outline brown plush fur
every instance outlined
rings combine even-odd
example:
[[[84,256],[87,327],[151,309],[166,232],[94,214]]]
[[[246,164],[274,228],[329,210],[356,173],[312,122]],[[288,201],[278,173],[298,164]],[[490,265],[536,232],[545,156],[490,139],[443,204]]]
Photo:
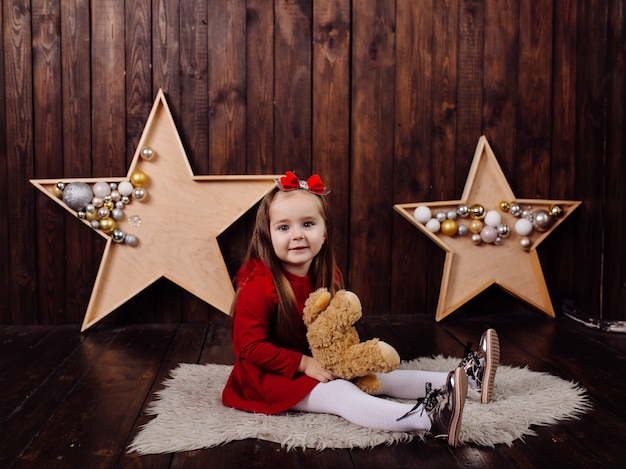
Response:
[[[362,308],[358,295],[346,290],[340,290],[332,297],[326,288],[320,288],[309,296],[304,306],[303,320],[307,328],[307,337],[313,357],[323,366],[341,378],[351,380],[365,392],[373,393],[379,390],[381,386],[380,380],[372,373],[379,372],[388,372],[396,369],[400,362],[400,357],[392,346],[378,339],[361,342],[356,330],[352,325],[362,317]]]

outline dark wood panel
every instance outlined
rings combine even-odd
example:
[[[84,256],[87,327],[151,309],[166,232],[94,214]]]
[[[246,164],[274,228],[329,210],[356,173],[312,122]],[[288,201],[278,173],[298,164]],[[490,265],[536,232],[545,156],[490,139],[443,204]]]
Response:
[[[312,15],[312,0],[303,0],[296,2],[284,0],[274,0],[274,7],[274,157],[275,169],[279,174],[290,169],[303,178],[308,177],[311,171],[311,124],[312,120],[311,113],[312,56],[311,45]]]
[[[35,196],[27,180],[34,176],[34,134],[34,116],[32,112],[34,101],[32,86],[32,49],[31,12],[25,3],[17,0],[4,3],[4,57],[5,85],[9,91],[5,96],[7,151],[6,165],[7,169],[6,202],[8,209],[7,217],[9,254],[4,262],[8,261],[10,280],[9,298],[4,300],[9,302],[11,317],[6,319],[14,323],[37,323],[39,319],[37,304],[37,283],[36,236],[33,226],[35,219]]]
[[[442,2],[402,2],[397,5],[396,16],[396,44],[395,91],[394,168],[390,179],[381,185],[393,187],[393,202],[398,203],[433,200],[433,182],[438,186],[435,193],[441,188],[441,147],[435,148],[437,139],[449,130],[450,121],[437,125],[432,122],[446,119],[446,94],[450,91],[448,87],[454,80],[456,65],[447,54],[451,52],[445,39],[450,32],[445,21],[449,16],[439,17],[445,24],[435,23],[434,5]],[[414,274],[416,264],[422,259],[429,259],[428,264],[441,267],[442,255],[429,256],[431,246],[428,239],[422,236],[403,218],[394,213],[392,226],[393,240],[391,247],[391,311],[428,311],[429,284],[427,276]],[[438,53],[443,62],[437,62],[433,55]],[[447,144],[455,145],[453,140]]]
[[[0,262],[0,295],[5,301],[0,302],[0,323],[11,323],[10,302],[12,285],[10,281],[11,277],[10,268],[10,262]],[[9,171],[7,151],[7,144],[8,140],[7,129],[6,107],[0,105],[0,187],[7,188],[8,184]],[[0,204],[0,258],[10,260],[9,224],[9,209],[8,204]],[[4,46],[7,42],[3,40],[3,47],[0,47],[0,102],[5,103],[5,58]],[[3,13],[0,8],[0,33],[4,38],[5,25]],[[2,193],[6,201],[8,195],[3,188]]]
[[[351,205],[350,220],[350,263],[348,281],[350,288],[360,295],[367,314],[383,314],[388,311],[390,292],[390,266],[392,213],[390,209],[393,203],[392,192],[393,168],[388,159],[393,155],[394,71],[395,25],[395,7],[392,1],[359,0],[353,3],[352,123],[351,176],[351,196],[353,201],[360,201]]]
[[[63,141],[59,137],[62,133],[62,119],[61,68],[60,5],[49,2],[35,2],[32,9],[33,40],[32,44],[33,64],[33,104],[37,112],[34,121],[34,140],[35,176],[40,177],[62,176],[63,171]],[[37,284],[39,292],[39,323],[53,323],[57,320],[66,321],[62,314],[65,310],[65,280],[59,273],[64,263],[64,217],[43,197],[37,196],[36,219],[40,221],[44,229],[37,231]]]
[[[607,108],[606,151],[606,200],[605,251],[611,254],[604,267],[603,275],[606,280],[604,287],[606,308],[602,316],[609,320],[623,319],[623,313],[626,309],[626,251],[624,247],[624,239],[626,239],[626,228],[623,215],[625,209],[626,193],[623,185],[626,178],[626,141],[624,129],[626,129],[626,119],[623,111],[626,107],[626,16],[623,7],[612,1],[609,11],[608,44],[607,96],[607,103],[614,103]]]
[[[89,2],[84,0],[71,0],[67,2],[60,2],[61,10],[61,18],[67,18],[61,21],[63,107],[63,131],[62,135],[63,149],[63,176],[70,178],[92,177],[91,145],[92,141],[91,130],[92,126],[91,105],[91,52],[88,46],[90,42],[90,15]],[[80,255],[68,255],[59,267],[58,274],[61,281],[65,281],[66,310],[64,316],[68,323],[81,323],[86,310],[99,263],[99,255],[94,253],[101,253],[104,245],[103,240],[68,214],[56,214],[64,219],[64,232],[65,242],[59,248],[64,248],[66,253],[80,253]],[[42,177],[54,177],[54,175],[42,175]]]
[[[365,314],[433,314],[438,299],[444,253],[391,210],[394,203],[455,198],[461,194],[479,135],[486,134],[515,193],[520,197],[583,200],[577,212],[538,249],[553,302],[573,304],[578,310],[602,320],[626,319],[626,252],[623,248],[624,176],[624,1],[562,0],[544,1],[453,0],[408,2],[369,0],[272,1],[271,6],[260,0],[213,2],[204,0],[27,2],[15,0],[5,3],[0,16],[3,46],[0,56],[0,180],[6,199],[0,210],[0,323],[79,323],[83,317],[102,253],[103,240],[28,185],[28,178],[67,178],[120,176],[126,173],[157,90],[162,87],[196,174],[268,174],[294,169],[303,177],[318,171],[332,190],[330,197],[340,267],[366,306]],[[165,280],[113,314],[107,323],[203,321],[214,312],[208,305]],[[249,214],[220,240],[230,271],[236,270],[253,221]],[[490,290],[481,295],[479,305],[489,310],[497,310],[503,297]],[[524,306],[514,300],[505,304],[519,311]]]
[[[350,156],[350,57],[351,33],[350,0],[325,0],[313,2],[313,35],[312,132],[312,171],[320,174],[332,193],[327,197],[331,210],[334,245],[338,266],[343,273],[347,276],[350,244],[349,232]]]

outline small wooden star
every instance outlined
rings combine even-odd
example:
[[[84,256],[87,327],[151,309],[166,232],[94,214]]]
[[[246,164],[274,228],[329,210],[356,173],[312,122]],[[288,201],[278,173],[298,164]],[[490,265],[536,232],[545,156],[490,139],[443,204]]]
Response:
[[[481,136],[479,140],[461,200],[399,204],[393,208],[428,236],[446,251],[442,281],[436,315],[436,321],[443,319],[493,284],[497,285],[509,293],[552,317],[555,315],[536,250],[537,246],[580,205],[579,201],[528,199],[516,199],[485,137]],[[415,218],[415,208],[424,205],[431,209],[433,217],[439,212],[456,212],[460,205],[470,207],[476,204],[481,206],[486,210],[497,210],[502,219],[501,224],[510,228],[510,234],[506,237],[500,237],[496,243],[481,242],[476,245],[471,238],[471,232],[464,236],[458,234],[446,235],[441,231],[433,232]],[[525,249],[519,244],[523,237],[515,232],[514,225],[523,216],[515,216],[507,207],[517,204],[521,209],[535,213],[542,209],[559,215],[548,218],[553,224],[540,230],[536,228],[527,236]],[[469,226],[471,218],[458,216],[456,222]]]
[[[97,182],[118,183],[131,180],[131,175],[139,171],[147,175],[148,183],[144,188],[148,195],[142,200],[133,200],[123,208],[124,217],[115,224],[125,234],[133,234],[138,241],[135,246],[126,244],[99,229],[94,229],[107,240],[81,330],[87,329],[160,278],[165,277],[224,313],[228,314],[234,294],[233,286],[216,238],[275,186],[275,176],[194,176],[164,95],[161,89],[156,98],[135,154],[126,177],[52,180],[30,180],[33,185],[76,216],[79,214],[63,202],[57,185],[60,181],[65,187],[74,182],[93,184]],[[91,226],[90,220],[81,220]]]

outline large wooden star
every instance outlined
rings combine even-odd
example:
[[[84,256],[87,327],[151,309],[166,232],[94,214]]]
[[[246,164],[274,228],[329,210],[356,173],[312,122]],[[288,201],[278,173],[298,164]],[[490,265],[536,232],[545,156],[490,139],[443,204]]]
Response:
[[[481,136],[478,143],[461,199],[448,201],[396,204],[393,208],[428,236],[446,251],[442,281],[436,315],[436,321],[440,321],[490,286],[496,284],[504,290],[550,316],[555,316],[536,249],[539,244],[580,205],[579,201],[529,199],[516,199],[485,137]],[[416,207],[423,205],[429,207],[433,213],[455,211],[461,204],[470,207],[477,203],[487,210],[498,210],[502,218],[502,223],[510,228],[510,234],[498,244],[487,243],[473,244],[470,235],[446,235],[442,231],[434,232],[426,228],[425,224],[417,220],[414,214]],[[521,235],[515,233],[514,225],[520,219],[507,211],[499,210],[502,201],[518,204],[523,210],[530,207],[532,212],[543,210],[549,211],[554,206],[562,208],[561,216],[549,218],[554,223],[544,231],[534,229],[528,237],[529,243],[524,250],[520,244]],[[456,221],[467,226],[471,218],[458,217]]]
[[[134,246],[114,241],[111,234],[96,229],[107,241],[81,330],[87,329],[160,278],[165,277],[224,313],[228,314],[234,293],[232,283],[216,238],[275,186],[274,176],[194,176],[163,93],[159,91],[126,177],[52,180],[31,180],[32,184],[76,216],[78,212],[67,205],[58,195],[57,183],[62,182],[67,187],[75,181],[93,185],[97,182],[118,183],[129,180],[136,170],[147,174],[149,182],[144,188],[148,195],[142,200],[133,200],[123,208],[124,216],[116,225],[124,233],[133,234],[139,242]],[[141,152],[151,149],[153,157],[147,160]],[[91,221],[82,219],[89,226]]]

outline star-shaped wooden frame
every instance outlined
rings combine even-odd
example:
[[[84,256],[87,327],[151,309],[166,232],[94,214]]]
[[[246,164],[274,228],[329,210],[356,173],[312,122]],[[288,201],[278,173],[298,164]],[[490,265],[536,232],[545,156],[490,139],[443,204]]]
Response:
[[[57,183],[83,182],[90,184],[100,181],[117,183],[128,180],[135,170],[143,171],[150,179],[146,189],[149,196],[143,201],[134,200],[124,208],[125,218],[117,222],[120,229],[136,236],[139,241],[136,247],[114,242],[111,236],[99,230],[94,230],[106,239],[105,248],[82,326],[81,332],[90,327],[160,278],[165,277],[224,313],[229,314],[234,289],[216,238],[275,187],[275,175],[251,176],[194,176],[163,92],[159,90],[126,177],[106,178],[30,180],[32,184],[77,217],[78,214],[53,193]],[[143,148],[151,148],[156,157],[148,160],[141,157]],[[90,226],[86,219],[80,220]]]
[[[554,311],[536,249],[538,245],[580,205],[580,201],[529,199],[519,199],[515,197],[486,138],[481,136],[478,143],[461,199],[448,201],[396,204],[393,208],[446,251],[442,281],[436,315],[436,321],[442,320],[490,286],[496,284],[504,290],[550,316],[555,317]],[[520,236],[513,231],[517,218],[507,212],[500,212],[504,223],[511,227],[511,233],[500,245],[486,244],[474,245],[468,236],[447,236],[441,232],[433,233],[414,218],[414,210],[421,205],[427,205],[433,212],[455,210],[461,204],[469,205],[480,204],[487,210],[498,210],[502,201],[518,203],[523,208],[531,206],[533,210],[546,209],[558,204],[564,212],[547,231],[534,230],[530,237],[531,243],[528,250],[524,250],[519,243]]]

